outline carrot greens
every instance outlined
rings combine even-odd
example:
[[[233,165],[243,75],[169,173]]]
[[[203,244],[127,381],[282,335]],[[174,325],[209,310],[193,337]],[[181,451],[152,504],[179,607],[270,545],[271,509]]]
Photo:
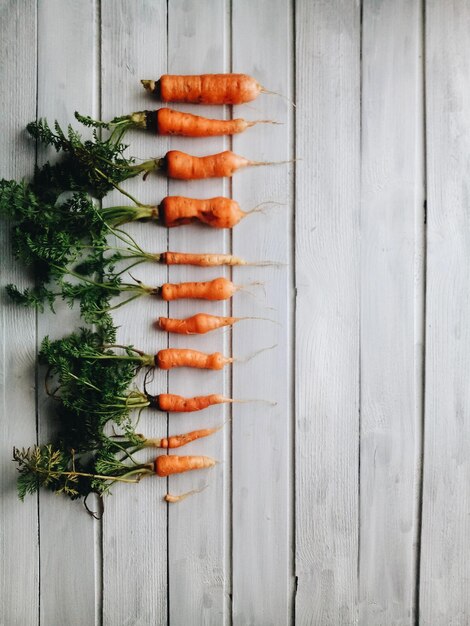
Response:
[[[101,496],[109,492],[111,486],[116,482],[137,483],[143,477],[147,475],[155,475],[155,469],[154,462],[146,463],[139,463],[134,460],[131,454],[125,453],[123,459],[118,459],[113,450],[102,447],[97,453],[95,457],[90,459],[87,455],[77,455],[74,450],[68,450],[62,447],[49,444],[25,449],[13,448],[13,459],[17,464],[18,474],[17,486],[19,498],[23,500],[27,494],[33,494],[41,488],[45,488],[57,494],[62,494],[74,499],[87,496],[93,492]]]
[[[14,256],[33,272],[36,286],[21,291],[13,285],[7,285],[8,295],[18,303],[43,309],[46,303],[52,308],[56,298],[60,297],[72,306],[75,300],[79,301],[83,318],[90,323],[97,323],[110,307],[109,301],[111,297],[130,292],[132,296],[158,293],[158,289],[144,285],[138,281],[126,282],[122,280],[122,273],[143,262],[158,262],[162,255],[145,252],[130,235],[109,225],[86,194],[78,192],[62,202],[53,203],[42,199],[27,183],[14,181],[0,180],[0,214],[12,221],[12,247]],[[114,237],[123,244],[119,248],[108,243],[109,235]]]
[[[79,115],[76,111],[75,118],[86,127],[93,128],[92,138],[83,140],[80,134],[69,124],[65,132],[56,121],[52,128],[44,118],[28,124],[27,129],[30,135],[44,145],[52,147],[61,154],[61,158],[54,164],[49,163],[35,169],[34,184],[35,189],[48,199],[55,199],[64,191],[85,191],[100,199],[113,189],[117,189],[130,197],[120,186],[123,181],[159,168],[160,159],[154,159],[137,164],[135,158],[123,156],[127,146],[121,141],[128,127],[124,125],[116,125],[105,139],[100,137],[101,131],[110,129],[110,124],[97,121],[88,116]]]

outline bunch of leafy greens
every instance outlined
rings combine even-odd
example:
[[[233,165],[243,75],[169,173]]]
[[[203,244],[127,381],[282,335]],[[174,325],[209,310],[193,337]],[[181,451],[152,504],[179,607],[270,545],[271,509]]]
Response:
[[[12,247],[14,256],[33,271],[35,286],[22,291],[13,285],[8,285],[7,290],[11,298],[18,303],[43,309],[45,302],[52,308],[56,297],[61,297],[72,306],[75,300],[79,301],[83,319],[89,323],[100,323],[110,308],[110,298],[129,291],[133,294],[128,300],[141,295],[159,293],[154,288],[145,286],[138,282],[128,283],[121,281],[123,272],[145,261],[159,261],[159,255],[144,252],[130,235],[109,225],[87,195],[82,192],[75,193],[68,199],[62,202],[51,203],[45,200],[24,182],[0,180],[0,214],[12,221]],[[106,241],[109,235],[115,236],[126,247],[115,248]],[[117,271],[116,264],[126,262],[125,267]]]
[[[87,496],[93,492],[101,496],[109,492],[110,487],[117,482],[138,483],[142,477],[155,474],[154,463],[139,463],[135,461],[131,453],[124,451],[120,459],[116,454],[116,448],[111,441],[107,447],[104,443],[94,456],[77,454],[74,450],[50,444],[23,449],[13,448],[13,459],[16,463],[19,474],[17,484],[19,498],[23,499],[28,494],[33,494],[42,487],[52,491],[57,494],[63,494],[73,499]]]
[[[110,313],[110,298],[129,291],[132,295],[116,306],[145,294],[155,294],[159,290],[140,284],[122,282],[121,275],[136,263],[159,259],[143,251],[131,237],[115,227],[128,221],[155,218],[157,208],[140,204],[120,187],[120,183],[140,173],[147,173],[159,165],[156,160],[136,165],[134,159],[123,156],[127,146],[121,142],[128,125],[118,123],[113,127],[76,114],[78,121],[93,129],[92,138],[85,140],[69,125],[65,133],[57,123],[52,128],[43,120],[27,125],[31,136],[60,153],[57,162],[36,167],[32,183],[0,180],[0,216],[12,222],[12,247],[14,256],[32,271],[36,286],[22,291],[12,284],[7,287],[9,295],[18,303],[43,309],[46,303],[52,308],[57,297],[71,304],[78,300],[84,322],[95,325],[95,330],[84,328],[59,341],[43,340],[39,360],[48,367],[47,386],[56,403],[57,435],[53,443],[24,449],[14,449],[13,457],[18,469],[18,492],[21,499],[42,487],[75,499],[93,492],[103,496],[116,481],[137,482],[144,476],[154,474],[154,463],[138,463],[132,455],[145,447],[155,445],[155,441],[137,433],[131,419],[131,412],[149,405],[149,396],[130,387],[137,368],[154,364],[154,356],[144,354],[130,346],[115,346],[116,332]],[[97,208],[88,194],[100,199],[116,187],[137,205]],[[111,235],[124,242],[124,248],[111,247],[107,240]],[[111,425],[120,429],[120,435],[109,435]],[[128,264],[118,272],[115,266],[124,261]],[[64,192],[70,192],[66,201],[59,198]],[[100,135],[104,130],[111,130],[104,140]]]
[[[48,393],[58,401],[56,413],[58,423],[56,443],[13,451],[18,468],[18,492],[21,499],[43,487],[76,500],[93,492],[103,496],[115,482],[138,482],[143,476],[155,474],[154,463],[140,463],[133,457],[137,451],[158,445],[158,440],[149,439],[136,432],[131,416],[136,409],[140,410],[150,404],[148,396],[130,387],[137,367],[150,362],[150,357],[129,346],[122,348],[122,354],[117,353],[105,342],[114,340],[114,329],[94,331],[83,327],[66,338],[52,341],[47,337],[43,340],[39,356],[40,362],[48,366],[47,383]],[[122,433],[110,435],[107,426],[111,421]]]
[[[124,346],[118,354],[108,342],[115,339],[112,331],[105,333],[102,328],[97,332],[86,328],[82,328],[63,339],[52,341],[47,337],[42,342],[38,360],[48,368],[48,385],[49,393],[59,399],[66,410],[66,414],[61,416],[61,440],[66,444],[82,451],[94,449],[103,439],[105,425],[110,421],[124,429],[127,434],[132,435],[131,413],[135,410],[141,410],[151,404],[151,398],[146,394],[130,387],[138,367],[154,365],[154,356],[144,354],[131,346]]]
[[[102,198],[114,188],[131,197],[128,193],[121,190],[120,183],[141,173],[145,174],[160,167],[160,159],[155,159],[138,164],[134,163],[136,158],[123,156],[128,145],[121,143],[128,126],[124,125],[116,125],[107,138],[102,139],[99,132],[112,128],[109,124],[93,120],[92,118],[75,113],[76,119],[85,126],[93,128],[92,139],[83,140],[80,134],[69,125],[65,133],[56,121],[52,129],[45,120],[34,121],[26,126],[30,135],[44,145],[53,147],[56,151],[61,153],[61,158],[54,164],[48,163],[35,169],[34,183],[35,189],[49,200],[55,200],[64,191],[85,191],[98,198]]]

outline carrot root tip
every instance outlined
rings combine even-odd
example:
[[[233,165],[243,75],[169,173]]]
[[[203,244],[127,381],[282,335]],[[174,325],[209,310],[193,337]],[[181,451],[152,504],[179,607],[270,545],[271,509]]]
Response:
[[[283,99],[296,109],[296,104],[295,102],[284,95],[278,92],[273,91],[265,89],[264,87],[260,86],[260,92],[264,94],[275,95]]]
[[[254,358],[262,353],[269,351],[277,347],[278,344],[277,344],[272,345],[272,346],[260,349],[261,350],[256,351],[247,357],[241,359],[237,359],[238,363],[239,362],[245,363],[250,361]]]
[[[191,496],[202,492],[210,485],[206,484],[202,488],[189,491],[185,493],[177,495],[169,493],[166,494],[163,499],[169,503],[178,503]]]
[[[279,206],[286,207],[288,203],[284,203],[273,201],[269,201],[269,200],[260,203],[246,213],[246,215],[249,215],[253,213],[261,213],[266,214],[267,209],[268,210],[272,210],[276,207]],[[274,206],[267,207],[264,205],[272,205]],[[263,208],[260,207],[265,207]]]
[[[261,120],[254,120],[246,121],[248,127],[251,127],[258,124],[267,124],[280,125],[284,125],[284,122],[282,122],[271,120],[267,120],[263,119]]]

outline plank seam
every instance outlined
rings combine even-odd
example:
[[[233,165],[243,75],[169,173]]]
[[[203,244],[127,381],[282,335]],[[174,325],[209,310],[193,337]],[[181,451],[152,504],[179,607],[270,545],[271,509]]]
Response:
[[[34,393],[35,405],[36,437],[36,444],[39,445],[39,396],[38,392],[39,386],[39,368],[38,363],[39,343],[39,314],[37,309],[35,312],[35,333],[36,339],[35,362],[35,395]],[[40,507],[40,494],[38,489],[36,496],[37,528],[38,556],[38,613],[37,620],[38,626],[41,626],[41,548]],[[36,121],[38,121],[39,103],[38,93],[39,89],[39,29],[38,25],[39,13],[39,0],[36,0],[36,17],[35,21],[36,41],[36,83],[35,87],[36,93],[36,104],[35,115]],[[34,160],[36,166],[38,161],[38,141],[36,138],[35,143],[35,151]]]
[[[422,306],[420,312],[424,321],[420,338],[422,343],[421,364],[422,377],[421,394],[420,429],[417,454],[417,480],[416,545],[414,565],[415,575],[415,585],[412,600],[412,613],[414,626],[419,626],[420,614],[420,592],[422,525],[423,505],[425,423],[426,360],[426,326],[427,282],[427,174],[427,131],[426,108],[426,0],[421,0],[422,31],[421,36],[422,68],[422,106],[423,122],[422,127],[423,139],[423,185],[424,189],[423,210],[424,226],[422,238],[423,266]]]
[[[292,211],[290,241],[290,265],[291,269],[289,280],[292,286],[291,296],[292,306],[289,328],[290,338],[289,336],[291,362],[290,367],[290,422],[289,426],[290,448],[290,471],[291,479],[289,484],[291,505],[289,523],[289,532],[291,549],[290,562],[290,568],[292,583],[290,596],[291,600],[291,608],[290,613],[292,626],[296,624],[296,599],[298,584],[298,578],[296,574],[296,526],[295,522],[296,500],[296,395],[296,376],[295,372],[296,354],[296,308],[297,300],[296,277],[296,236],[296,182],[297,178],[296,157],[297,148],[296,133],[297,124],[296,107],[291,107],[290,116],[291,156],[293,172],[289,193],[290,192]],[[295,104],[297,97],[297,89],[296,74],[297,70],[296,55],[296,9],[297,1],[294,0],[290,11],[291,29],[291,43],[290,54],[292,61],[290,86],[290,96]]]
[[[167,600],[167,626],[170,626],[170,518],[169,504],[167,501],[166,506],[166,578],[167,592],[166,596]],[[170,0],[166,0],[166,73],[169,72],[169,5]],[[167,439],[170,435],[170,414],[168,411],[166,415],[167,435]],[[166,248],[168,252],[170,248],[170,237],[169,230],[167,227],[166,232]],[[169,370],[166,373],[166,392],[170,393],[170,387]],[[169,266],[166,264],[166,281],[168,284],[170,277]],[[166,302],[166,316],[170,318],[170,303]],[[166,348],[170,348],[170,335],[166,332]],[[166,195],[169,196],[169,179],[167,176],[166,181]],[[169,476],[165,479],[168,493],[169,491]]]
[[[226,545],[225,552],[227,559],[224,565],[224,595],[228,597],[227,613],[224,620],[229,626],[233,625],[233,503],[233,403],[228,405],[229,426],[227,430],[225,452],[230,457],[225,460],[227,469],[224,473],[224,486],[227,491],[226,508],[227,515],[225,539]],[[226,33],[227,67],[229,72],[233,74],[233,0],[227,0],[228,27]],[[233,365],[227,373],[228,397],[233,398]],[[233,358],[233,328],[229,326],[228,341],[228,354]],[[230,254],[234,255],[234,245],[233,230],[229,228],[228,239],[228,246]],[[229,197],[233,200],[233,188],[232,179],[229,178],[227,184]],[[233,298],[228,303],[229,315],[233,317],[234,313]],[[227,136],[228,150],[233,150],[233,136]],[[228,106],[229,115],[233,120],[233,106]],[[229,266],[229,277],[233,282],[233,268]]]
[[[100,512],[99,519],[93,521],[94,526],[95,554],[95,625],[102,626],[104,619],[104,556],[103,533],[103,503],[97,499]],[[98,119],[102,119],[102,5],[101,0],[95,0],[94,7],[95,35],[95,97],[94,108],[97,115]],[[101,210],[103,203],[101,199],[98,204]]]
[[[358,479],[357,498],[357,573],[356,596],[356,608],[357,616],[359,615],[361,568],[361,455],[362,425],[362,312],[361,284],[362,282],[362,274],[361,269],[359,269],[358,283],[358,291],[359,295],[358,302],[358,395],[357,399],[358,405],[358,434],[357,457],[357,475]],[[360,5],[359,48],[359,165],[361,171],[362,169],[363,133],[363,31],[364,1],[361,0]],[[358,226],[359,232],[359,241],[358,245],[359,261],[359,268],[361,267],[361,235],[362,185],[362,176],[360,173],[359,178],[359,222]]]

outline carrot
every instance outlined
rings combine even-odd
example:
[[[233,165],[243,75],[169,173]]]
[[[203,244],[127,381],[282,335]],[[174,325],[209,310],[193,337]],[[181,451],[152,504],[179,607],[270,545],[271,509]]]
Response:
[[[215,459],[205,456],[188,456],[162,455],[156,458],[155,463],[155,469],[157,476],[164,477],[175,474],[197,469],[201,469],[213,467],[216,463]]]
[[[177,435],[171,436],[167,438],[163,438],[157,441],[156,447],[165,448],[177,448],[185,445],[200,438],[209,436],[218,431],[221,427],[217,428],[209,428],[192,431],[188,433]]]
[[[167,493],[163,498],[166,502],[171,503],[177,503],[182,501],[188,497],[200,493],[206,489],[209,485],[208,484],[200,489],[195,489],[182,494],[174,495],[176,494]]]
[[[170,301],[185,298],[212,300],[224,300],[229,298],[237,291],[238,287],[234,285],[231,281],[223,277],[219,277],[211,281],[201,282],[190,282],[174,284],[166,283],[161,287],[161,295],[164,301]]]
[[[219,394],[212,394],[204,396],[198,396],[190,398],[186,398],[182,396],[174,394],[160,394],[154,398],[156,405],[161,411],[170,412],[191,412],[201,410],[213,405],[224,403],[232,403],[231,399]]]
[[[169,150],[165,156],[156,163],[156,167],[163,169],[170,178],[186,180],[201,179],[216,177],[231,177],[238,169],[250,166],[265,165],[272,164],[269,162],[262,162],[252,161],[244,157],[240,156],[229,150],[216,154],[199,157],[190,155],[178,150]]]
[[[224,254],[217,254],[205,253],[201,254],[173,252],[169,251],[161,254],[159,256],[162,263],[168,265],[192,265],[202,267],[208,267],[226,265],[232,266],[247,265],[248,263],[243,259],[232,255]]]
[[[164,317],[160,317],[158,321],[159,327],[164,331],[187,335],[192,334],[204,334],[210,331],[226,326],[232,325],[242,318],[216,316],[203,313],[200,313],[185,319],[175,319]]]
[[[159,207],[160,219],[166,227],[174,227],[198,221],[212,227],[219,228],[231,228],[237,224],[241,219],[245,217],[248,213],[241,210],[239,204],[234,200],[221,196],[208,199],[196,199],[180,196],[167,196],[162,201]]]
[[[164,102],[179,102],[213,104],[240,104],[254,100],[260,94],[266,90],[253,78],[245,74],[204,74],[187,76],[175,75],[162,75],[159,80],[141,80],[144,88],[156,95]]]
[[[154,132],[160,135],[175,135],[195,137],[221,136],[238,134],[255,125],[260,123],[279,124],[279,122],[268,120],[256,120],[250,121],[240,118],[226,120],[212,119],[164,107],[157,110],[145,110],[114,118],[108,125],[124,130],[129,127],[135,127]]]
[[[153,114],[153,126],[159,135],[176,135],[196,137],[201,137],[231,135],[240,133],[253,126],[258,123],[267,123],[269,120],[251,121],[247,121],[241,118],[226,120],[210,119],[200,116],[173,110],[169,108],[162,108],[154,112],[145,112],[148,114]]]
[[[155,356],[155,364],[161,369],[168,370],[177,367],[190,367],[194,368],[220,370],[226,365],[232,363],[234,359],[223,355],[219,352],[209,354],[190,349],[185,349],[169,348],[160,350]]]

